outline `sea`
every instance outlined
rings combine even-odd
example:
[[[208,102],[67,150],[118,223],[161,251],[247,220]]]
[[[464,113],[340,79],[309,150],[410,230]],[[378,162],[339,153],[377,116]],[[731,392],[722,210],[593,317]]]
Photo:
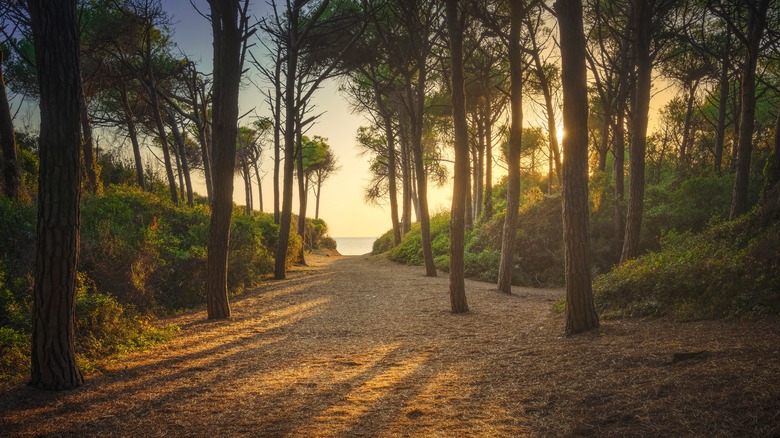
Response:
[[[337,244],[337,251],[342,255],[361,255],[369,253],[372,251],[373,244],[377,237],[335,237],[334,239]]]

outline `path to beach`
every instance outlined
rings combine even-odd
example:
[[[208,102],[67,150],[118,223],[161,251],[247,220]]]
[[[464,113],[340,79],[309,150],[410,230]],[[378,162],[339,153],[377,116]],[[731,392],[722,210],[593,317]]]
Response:
[[[72,392],[45,393],[19,385],[0,393],[0,436],[370,436],[775,436],[780,433],[780,326],[777,322],[731,322],[605,321],[597,333],[562,338],[563,317],[551,310],[563,291],[516,288],[511,296],[499,294],[492,284],[467,281],[467,293],[471,312],[460,316],[449,313],[448,277],[427,278],[422,268],[396,265],[382,258],[310,256],[310,267],[294,269],[286,281],[267,281],[262,288],[232,300],[234,318],[228,321],[206,322],[204,310],[164,320],[182,328],[175,339],[151,351],[136,353],[88,374],[86,386]],[[703,354],[674,357],[682,352]]]

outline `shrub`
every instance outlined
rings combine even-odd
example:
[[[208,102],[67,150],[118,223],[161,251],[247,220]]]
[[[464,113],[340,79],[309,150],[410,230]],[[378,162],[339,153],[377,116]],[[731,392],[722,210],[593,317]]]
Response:
[[[0,382],[15,378],[29,372],[30,358],[29,360],[30,348],[30,334],[8,327],[0,326]]]
[[[372,250],[371,254],[380,254],[391,250],[395,246],[394,241],[394,234],[392,228],[377,239],[374,242],[372,246]]]
[[[678,319],[728,318],[766,314],[780,315],[780,228],[776,220],[763,225],[767,212],[758,211],[739,220],[712,226],[700,234],[686,233],[669,233],[661,242],[659,250],[623,264],[607,274],[598,277],[594,284],[598,309],[607,316],[667,316]]]

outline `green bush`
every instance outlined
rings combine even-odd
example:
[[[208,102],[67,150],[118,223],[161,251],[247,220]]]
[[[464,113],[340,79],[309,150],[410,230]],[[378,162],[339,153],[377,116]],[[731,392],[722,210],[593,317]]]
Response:
[[[0,326],[0,382],[9,380],[17,377],[29,372],[30,361],[29,357],[30,351],[30,335],[28,333],[8,327]]]
[[[372,246],[372,250],[371,254],[375,254],[373,255],[384,253],[391,250],[395,246],[394,241],[394,234],[392,228],[377,239],[374,242]]]
[[[776,220],[765,223],[766,212],[756,211],[747,217],[713,226],[701,233],[669,233],[661,242],[659,250],[623,264],[607,274],[598,277],[594,284],[597,306],[605,316],[668,316],[680,320],[715,318],[730,318],[742,316],[780,315],[780,226]]]

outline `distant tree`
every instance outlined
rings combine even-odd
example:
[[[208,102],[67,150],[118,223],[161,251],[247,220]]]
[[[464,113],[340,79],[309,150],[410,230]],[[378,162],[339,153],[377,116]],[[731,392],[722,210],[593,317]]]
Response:
[[[83,385],[83,377],[76,364],[74,341],[75,299],[79,242],[80,164],[80,97],[79,49],[75,2],[59,1],[29,0],[28,4],[35,49],[40,102],[40,163],[36,263],[33,291],[34,300],[32,328],[31,385],[42,389],[53,390],[71,389]]]
[[[555,5],[560,31],[561,65],[563,92],[563,122],[565,134],[563,140],[563,219],[564,231],[566,295],[566,334],[574,334],[596,328],[600,325],[593,302],[588,235],[589,208],[588,199],[588,101],[585,59],[586,53],[581,0],[557,0]]]
[[[2,172],[4,179],[4,188],[6,196],[15,201],[19,200],[21,187],[20,178],[20,166],[18,156],[18,148],[16,142],[12,119],[11,111],[6,91],[5,81],[3,71],[3,61],[5,60],[7,51],[5,45],[0,45],[0,152],[2,152]]]
[[[336,158],[331,148],[326,139],[319,136],[314,136],[313,138],[304,140],[303,150],[305,165],[304,171],[306,176],[307,191],[310,186],[315,196],[315,219],[319,219],[319,209],[323,183],[339,169]]]
[[[247,38],[250,31],[247,12],[248,0],[209,0],[211,15],[211,22],[214,41],[213,81],[213,158],[212,177],[214,194],[212,203],[208,242],[206,290],[208,319],[229,318],[231,313],[228,301],[227,279],[229,237],[232,212],[233,186],[238,118],[238,97]]]

